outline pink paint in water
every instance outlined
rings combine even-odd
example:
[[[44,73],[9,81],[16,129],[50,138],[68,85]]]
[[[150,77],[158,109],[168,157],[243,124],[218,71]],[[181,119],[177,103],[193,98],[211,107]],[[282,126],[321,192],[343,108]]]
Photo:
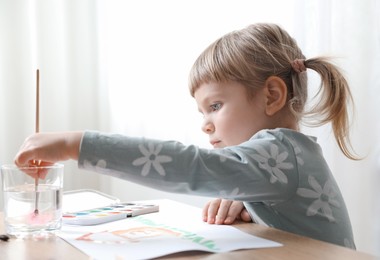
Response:
[[[28,224],[37,225],[43,225],[53,220],[53,214],[49,213],[41,213],[35,214],[37,213],[33,212],[29,214],[28,214],[27,218],[27,222]]]

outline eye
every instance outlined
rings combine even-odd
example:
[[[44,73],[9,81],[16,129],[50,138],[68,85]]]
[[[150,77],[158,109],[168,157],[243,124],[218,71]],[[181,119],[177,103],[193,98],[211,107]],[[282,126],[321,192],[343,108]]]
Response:
[[[220,109],[222,106],[222,104],[220,103],[214,103],[216,104],[212,104],[210,107],[212,111],[216,111]]]

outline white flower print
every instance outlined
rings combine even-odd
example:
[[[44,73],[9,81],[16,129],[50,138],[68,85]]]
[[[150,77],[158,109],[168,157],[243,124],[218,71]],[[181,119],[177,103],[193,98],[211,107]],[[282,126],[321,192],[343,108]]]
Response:
[[[107,162],[105,160],[101,159],[95,164],[97,165],[92,165],[90,161],[86,160],[84,160],[83,164],[86,169],[97,171],[98,170],[105,170],[107,165]]]
[[[207,150],[207,154],[210,155],[217,153],[219,156],[219,160],[221,163],[226,161],[227,160],[226,156],[223,155],[226,154],[227,154],[223,148],[217,148],[213,150]]]
[[[88,170],[97,172],[106,173],[111,173],[114,175],[115,175],[115,171],[114,173],[111,169],[107,169],[107,164],[106,160],[102,159],[100,159],[96,162],[95,166],[91,161],[87,160],[84,160],[83,163],[83,167]]]
[[[219,157],[220,162],[222,163],[226,161],[227,159],[227,157],[223,156],[222,157],[222,153]]]
[[[219,156],[219,160],[221,163],[226,161],[227,159],[227,157],[225,155],[229,154],[222,148],[218,148],[214,150],[210,150],[209,152],[214,151],[218,152]]]
[[[315,199],[308,208],[306,214],[308,216],[313,216],[317,214],[320,209],[323,215],[331,222],[335,221],[335,218],[333,217],[332,210],[330,206],[331,205],[335,207],[340,207],[339,201],[335,199],[337,194],[333,188],[333,184],[331,180],[327,180],[323,187],[323,189],[313,176],[309,176],[308,181],[313,190],[304,188],[300,188],[297,190],[297,194],[305,198],[310,198]]]
[[[294,150],[296,157],[297,162],[299,165],[303,165],[304,164],[304,160],[298,155],[301,153],[301,149],[297,146],[294,146]]]
[[[242,196],[246,194],[244,193],[239,193],[239,189],[237,186],[236,188],[232,190],[233,191],[228,194],[225,190],[221,191],[220,192],[220,197],[225,199],[229,199],[229,198],[233,199],[238,196]]]
[[[153,168],[162,176],[166,176],[166,173],[164,169],[161,164],[162,163],[172,162],[172,158],[169,156],[163,155],[159,155],[160,152],[163,146],[160,144],[155,147],[153,143],[149,143],[148,146],[148,150],[144,145],[140,144],[139,147],[140,152],[145,156],[136,159],[131,163],[135,166],[137,166],[144,165],[142,169],[141,174],[143,176],[147,176],[151,169],[152,164]]]
[[[289,141],[292,145],[293,146],[296,157],[297,162],[299,165],[303,165],[304,164],[304,160],[299,156],[302,152],[302,151],[299,147],[294,140],[289,139]]]
[[[262,147],[257,147],[258,154],[252,155],[252,158],[256,160],[259,164],[259,167],[268,171],[271,175],[270,180],[271,183],[274,183],[278,181],[283,183],[287,183],[288,181],[287,177],[282,170],[287,170],[293,168],[293,164],[288,162],[284,162],[288,156],[288,152],[285,151],[279,154],[279,149],[277,145],[271,143],[270,150],[270,154]]]

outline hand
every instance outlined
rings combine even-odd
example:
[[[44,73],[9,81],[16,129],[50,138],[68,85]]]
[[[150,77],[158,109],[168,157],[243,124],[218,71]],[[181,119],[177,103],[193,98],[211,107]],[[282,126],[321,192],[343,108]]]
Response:
[[[235,201],[222,199],[217,199],[210,201],[204,206],[202,214],[204,221],[210,224],[232,224],[237,218],[246,222],[251,222],[252,220],[248,212],[244,207],[243,203],[239,201]]]
[[[77,160],[79,155],[79,148],[80,144],[83,134],[82,132],[63,132],[61,133],[40,133],[34,134],[30,136],[25,140],[20,149],[14,160],[15,164],[19,167],[31,166],[35,166],[37,161],[42,165],[50,165],[55,163],[55,162],[68,160],[71,159]]]

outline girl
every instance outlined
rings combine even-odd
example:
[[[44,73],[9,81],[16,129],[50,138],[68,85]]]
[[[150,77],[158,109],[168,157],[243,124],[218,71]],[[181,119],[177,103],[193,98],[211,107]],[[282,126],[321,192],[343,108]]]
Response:
[[[347,108],[352,97],[346,81],[337,68],[324,58],[306,59],[294,40],[279,26],[272,24],[253,24],[241,30],[232,32],[215,41],[199,56],[190,72],[190,91],[204,117],[202,129],[209,137],[210,143],[215,149],[202,149],[192,145],[187,146],[175,141],[166,141],[101,133],[95,131],[35,134],[26,139],[15,159],[17,166],[27,166],[36,159],[48,163],[71,159],[78,160],[79,167],[166,191],[221,198],[241,202],[215,201],[205,207],[205,220],[213,224],[213,218],[220,213],[222,220],[230,213],[228,224],[241,212],[243,220],[253,220],[258,223],[302,235],[348,247],[355,248],[350,221],[342,195],[314,137],[306,136],[298,131],[301,118],[312,119],[315,126],[331,122],[334,135],[341,150],[349,159],[356,159],[350,148]],[[321,77],[320,101],[309,110],[304,109],[307,98],[307,86],[306,69],[316,70]]]

